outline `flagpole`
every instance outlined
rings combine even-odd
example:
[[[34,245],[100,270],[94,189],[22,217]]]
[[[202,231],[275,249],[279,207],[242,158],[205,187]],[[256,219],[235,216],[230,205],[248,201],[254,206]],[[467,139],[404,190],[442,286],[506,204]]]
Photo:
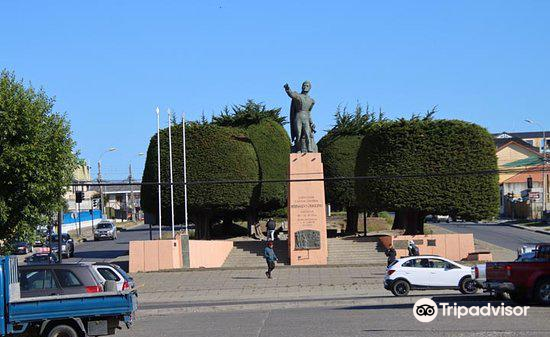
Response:
[[[160,111],[158,107],[156,108],[157,120],[157,164],[158,186],[158,216],[159,236],[159,240],[162,239],[162,208],[161,197],[161,173],[160,150]]]
[[[175,238],[175,234],[174,211],[174,200],[173,179],[173,175],[172,152],[171,128],[172,121],[171,120],[172,114],[171,109],[168,109],[168,116],[169,122],[168,122],[169,144],[169,156],[170,178],[170,190],[171,212],[171,220],[172,238]]]
[[[185,116],[185,112],[182,113],[182,117],[183,149],[183,167],[184,189],[184,202],[185,224],[185,231],[186,235],[189,235],[188,230],[188,213],[187,190],[187,182],[186,159],[186,129]]]

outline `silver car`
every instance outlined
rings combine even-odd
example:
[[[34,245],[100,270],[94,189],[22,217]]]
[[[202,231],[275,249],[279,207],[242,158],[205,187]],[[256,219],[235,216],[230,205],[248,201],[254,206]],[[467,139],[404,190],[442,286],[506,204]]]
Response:
[[[117,239],[117,232],[116,225],[112,222],[104,221],[99,222],[94,230],[94,240],[96,241],[102,239],[109,239],[113,240]]]

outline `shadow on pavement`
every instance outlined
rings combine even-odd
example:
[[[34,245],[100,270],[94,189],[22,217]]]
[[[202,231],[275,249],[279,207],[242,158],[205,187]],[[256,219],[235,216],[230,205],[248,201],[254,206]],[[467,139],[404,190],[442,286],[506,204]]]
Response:
[[[74,258],[95,259],[99,259],[116,258],[120,256],[128,255],[128,250],[103,250],[101,251],[93,251],[75,252],[75,254]]]

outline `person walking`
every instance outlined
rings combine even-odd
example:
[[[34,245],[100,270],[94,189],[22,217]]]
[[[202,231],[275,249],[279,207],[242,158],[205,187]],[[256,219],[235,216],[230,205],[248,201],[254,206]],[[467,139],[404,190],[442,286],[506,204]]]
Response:
[[[271,279],[272,278],[271,274],[275,267],[275,261],[279,261],[273,249],[273,241],[268,241],[266,246],[264,250],[264,256],[266,260],[268,268],[268,269],[265,274],[266,274],[267,278]]]
[[[390,266],[396,259],[396,251],[393,246],[394,245],[390,244],[389,248],[386,249],[385,254],[387,257],[387,266]]]
[[[273,218],[269,218],[269,219],[266,225],[267,229],[267,239],[273,241],[274,241],[274,237],[276,225],[275,220],[274,222]]]
[[[408,248],[409,256],[420,256],[419,249],[416,245],[413,240],[409,240]]]

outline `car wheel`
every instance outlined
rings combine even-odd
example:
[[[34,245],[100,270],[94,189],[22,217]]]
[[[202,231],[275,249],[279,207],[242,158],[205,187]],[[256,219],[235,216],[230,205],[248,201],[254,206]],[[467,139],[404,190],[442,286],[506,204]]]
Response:
[[[407,296],[410,290],[410,285],[407,281],[403,280],[398,280],[393,283],[393,284],[391,288],[391,292],[396,296],[400,297],[401,296]]]
[[[510,292],[510,299],[514,302],[518,303],[519,304],[528,304],[528,299],[521,293],[516,292],[512,292],[511,294]]]
[[[74,328],[70,326],[66,325],[59,325],[50,330],[50,331],[47,336],[50,337],[78,337],[78,335]]]
[[[543,279],[537,283],[534,293],[534,298],[539,304],[547,306],[550,305],[550,279]]]
[[[473,294],[477,293],[478,289],[477,286],[476,281],[469,277],[464,277],[460,282],[459,287],[459,291],[463,294]]]

